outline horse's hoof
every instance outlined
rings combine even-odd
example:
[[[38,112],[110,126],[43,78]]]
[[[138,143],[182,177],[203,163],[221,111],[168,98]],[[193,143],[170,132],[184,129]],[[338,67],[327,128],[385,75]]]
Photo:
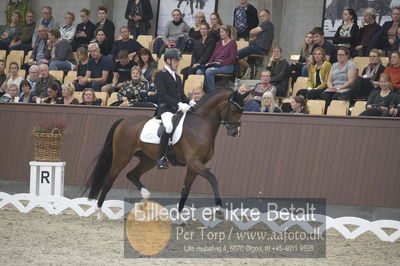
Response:
[[[217,206],[215,209],[215,217],[219,219],[224,220],[225,211],[221,206]]]
[[[146,200],[150,198],[151,196],[151,194],[146,188],[142,187],[140,191],[143,199]]]
[[[101,208],[98,207],[97,206],[95,211],[94,214],[96,217],[96,222],[100,222],[104,219],[104,215],[102,211],[101,212]]]

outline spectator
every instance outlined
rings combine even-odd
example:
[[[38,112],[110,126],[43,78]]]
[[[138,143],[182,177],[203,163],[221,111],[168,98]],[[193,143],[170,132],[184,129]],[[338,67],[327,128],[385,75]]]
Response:
[[[90,11],[89,10],[84,8],[80,11],[80,15],[82,22],[82,23],[77,24],[75,37],[71,44],[73,51],[76,51],[79,47],[83,47],[87,48],[89,44],[94,38],[94,34],[96,26],[89,20]]]
[[[46,97],[43,101],[43,103],[48,104],[57,104],[57,101],[60,101],[61,95],[61,91],[59,87],[56,83],[51,83],[46,89]]]
[[[393,87],[391,83],[392,81],[388,74],[383,73],[380,77],[379,82],[379,89],[372,91],[368,98],[366,106],[367,109],[360,114],[360,116],[382,116],[389,111],[389,106],[392,100],[394,95],[392,92]]]
[[[5,64],[4,60],[0,59],[0,89],[6,80],[7,78],[7,77],[5,73]],[[0,96],[2,96],[2,94],[1,93],[5,92],[0,90]]]
[[[299,76],[304,76],[302,72],[303,67],[306,65],[307,59],[311,56],[312,58],[313,53],[312,53],[314,41],[312,32],[310,32],[306,34],[305,39],[303,46],[300,51],[300,56],[298,62],[290,65],[290,75],[292,79],[292,83],[291,86],[293,87],[296,81]],[[307,67],[307,72],[308,72],[308,68]]]
[[[235,8],[233,16],[234,20],[233,21],[233,25],[236,29],[238,34],[237,33],[237,38],[243,38],[247,40],[249,39],[249,34],[251,29],[256,28],[259,23],[257,10],[253,5],[249,4],[247,0],[241,0],[238,2],[240,2],[239,6]]]
[[[161,40],[159,37],[155,41],[153,49],[153,52],[158,54],[159,59],[164,52],[166,48],[171,48],[175,47],[177,43],[179,38],[182,39],[188,36],[188,33],[190,29],[186,22],[183,21],[181,11],[178,9],[173,9],[172,14],[173,20],[167,23],[165,32]],[[184,47],[176,47],[181,51],[182,51]],[[182,40],[180,43],[183,43]]]
[[[312,30],[312,31],[314,39],[314,43],[312,51],[316,48],[318,47],[322,47],[325,51],[326,55],[326,61],[333,63],[333,62],[337,60],[334,57],[335,53],[334,46],[329,42],[325,40],[323,28],[317,27]]]
[[[27,52],[32,49],[32,39],[36,26],[35,17],[35,13],[32,11],[28,11],[26,14],[26,25],[23,25],[21,29],[14,35],[10,44],[9,50],[23,50]]]
[[[397,38],[393,45],[391,50],[394,51],[400,51],[400,26],[397,30]]]
[[[385,69],[384,73],[388,74],[391,77],[393,89],[395,93],[396,91],[400,89],[400,52],[398,51],[393,51],[391,54],[390,58],[390,62],[389,66]]]
[[[37,27],[38,31],[38,37],[35,44],[33,44],[34,48],[33,49],[32,54],[27,64],[26,69],[35,64],[38,65],[45,63],[43,64],[48,64],[50,58],[45,57],[50,55],[45,52],[48,50],[48,32],[47,28],[43,25],[40,25]]]
[[[282,113],[282,111],[280,107],[278,105],[275,98],[274,94],[270,91],[265,91],[261,99],[261,107],[260,112],[275,113]]]
[[[259,112],[262,102],[262,96],[263,96],[265,92],[269,91],[274,95],[276,94],[277,88],[270,83],[271,81],[271,72],[268,70],[263,70],[261,74],[261,82],[256,84],[254,88],[251,92],[246,100],[246,104],[244,106],[244,111],[253,112]]]
[[[147,96],[147,87],[146,83],[140,80],[141,75],[142,75],[140,67],[136,66],[132,68],[131,73],[131,80],[125,81],[122,86],[122,87],[119,91],[117,97],[120,103],[119,106],[124,107],[128,106],[140,101]]]
[[[130,80],[131,76],[131,69],[136,65],[137,65],[133,60],[129,60],[129,56],[128,51],[124,50],[120,50],[118,53],[118,61],[114,63],[112,84],[108,84],[104,86],[103,86],[101,90],[110,94],[115,91],[119,91],[123,85],[123,82]]]
[[[19,76],[18,71],[19,71],[19,67],[18,63],[14,62],[11,62],[9,66],[9,70],[7,75],[7,79],[3,84],[2,86],[6,86],[8,87],[12,84],[16,84],[17,86],[17,90],[19,87],[21,82],[24,78]],[[5,91],[4,90],[6,87],[1,90]]]
[[[135,40],[129,38],[129,28],[126,26],[122,26],[120,29],[121,40],[117,40],[114,44],[112,50],[112,59],[115,61],[119,52],[119,51],[124,50],[128,51],[129,55],[128,56],[130,60],[133,60],[135,56],[139,53],[140,49],[144,47],[143,46]]]
[[[49,70],[76,70],[75,60],[73,55],[72,48],[68,41],[62,38],[61,37],[61,32],[57,29],[51,29],[49,32],[49,37],[47,53],[51,54],[46,56],[51,58],[49,66]]]
[[[400,117],[400,90],[398,90],[394,95],[392,100],[391,101],[389,105],[389,109],[387,114],[385,115],[395,117]]]
[[[374,35],[372,42],[373,48],[379,48],[383,50],[388,54],[390,53],[388,53],[391,49],[392,45],[395,43],[397,30],[400,26],[400,6],[397,6],[392,9],[392,21],[389,21],[385,22],[377,34]]]
[[[16,11],[13,11],[11,19],[11,23],[7,25],[0,27],[0,50],[8,50],[11,42],[15,35],[22,29],[22,25],[18,24],[20,23],[20,13]]]
[[[192,93],[192,100],[196,102],[197,104],[204,95],[204,92],[202,88],[198,87],[197,88],[193,88]]]
[[[98,20],[99,22],[95,25],[96,29],[96,30],[101,29],[104,31],[106,37],[107,37],[106,41],[112,46],[114,42],[115,28],[114,23],[110,20],[107,17],[107,8],[103,6],[100,6],[98,9]]]
[[[104,56],[108,56],[111,58],[112,45],[110,43],[107,39],[107,37],[105,31],[102,29],[97,29],[95,32],[96,39],[95,39],[94,43],[97,43],[99,47],[100,51],[100,53]]]
[[[186,80],[190,74],[195,74],[201,65],[204,65],[209,62],[215,48],[215,40],[211,37],[209,33],[210,27],[207,22],[202,22],[200,26],[200,30],[201,38],[194,43],[194,47],[191,59],[191,65],[181,70],[181,74],[183,74],[183,79]]]
[[[67,12],[65,15],[65,20],[66,24],[60,28],[61,38],[65,39],[66,40],[70,43],[74,40],[74,38],[76,31],[76,26],[73,25],[73,23],[75,19],[75,14],[71,12]]]
[[[215,91],[215,75],[223,73],[224,74],[229,74],[233,73],[236,59],[237,50],[237,46],[236,42],[233,37],[233,28],[228,25],[222,25],[220,31],[221,39],[216,45],[216,47],[209,61],[205,66],[205,68],[201,68],[197,70],[196,74],[205,74],[205,87],[207,92]]]
[[[357,22],[357,15],[354,9],[348,8],[343,11],[342,17],[343,23],[337,30],[335,34],[333,39],[333,43],[338,47],[345,47],[349,49],[351,55],[355,55],[355,48],[357,44],[357,40],[359,29]]]
[[[260,24],[256,27],[251,29],[249,33],[251,40],[248,46],[243,48],[238,51],[238,58],[242,59],[252,54],[265,55],[271,47],[274,36],[274,26],[270,20],[271,18],[269,10],[263,9],[265,10],[260,11]],[[241,60],[241,65],[249,71],[250,67],[246,60]],[[246,74],[249,75],[249,73]]]
[[[27,80],[30,84],[32,90],[35,91],[36,87],[36,83],[38,82],[39,78],[39,67],[36,65],[32,65],[29,69],[29,78]]]
[[[271,73],[271,84],[275,86],[277,90],[276,92],[276,96],[283,97],[285,98],[288,87],[288,80],[290,75],[290,71],[288,62],[282,57],[282,49],[277,46],[272,48],[272,55],[269,63],[267,67],[267,68]]]
[[[302,96],[306,99],[310,100],[311,99],[316,99],[320,98],[321,94],[327,87],[327,83],[329,75],[332,65],[324,59],[326,58],[324,48],[319,47],[314,50],[313,55],[313,61],[314,63],[310,65],[309,69],[308,82],[308,89],[302,89],[297,92],[296,96]]]
[[[78,91],[83,91],[84,88],[90,87],[97,91],[101,91],[101,87],[111,82],[111,77],[110,73],[112,70],[113,62],[108,58],[100,54],[100,49],[97,43],[91,43],[88,48],[91,58],[89,59],[87,72],[85,77],[79,79],[78,86],[77,84]]]
[[[152,8],[151,4],[149,0],[128,0],[126,9],[125,13],[125,17],[128,21],[128,25],[130,33],[134,36],[135,40],[139,35],[148,35],[151,27],[150,20],[152,20],[153,16]]]
[[[296,96],[292,98],[291,103],[291,109],[294,110],[290,113],[299,114],[308,114],[308,111],[305,99],[301,96]]]
[[[90,105],[101,106],[102,103],[102,99],[98,98],[96,98],[95,91],[91,88],[85,88],[82,94],[82,103],[81,101],[80,105]]]
[[[366,56],[370,53],[368,52],[374,48],[373,46],[372,48],[373,42],[372,44],[374,34],[376,34],[381,28],[381,26],[376,22],[376,18],[377,14],[375,10],[375,9],[369,7],[364,10],[363,16],[364,14],[363,24],[367,24],[366,25],[361,27],[358,34],[357,39],[357,45],[355,49],[359,56]]]
[[[154,59],[151,53],[151,51],[146,48],[142,48],[139,53],[139,66],[142,70],[142,75],[141,79],[149,84],[151,83],[151,79],[150,74],[153,70],[157,68],[157,64]]]
[[[58,91],[61,92],[61,83],[53,76],[49,74],[49,70],[48,65],[44,64],[40,64],[39,69],[40,77],[36,84],[35,93],[36,96],[40,98],[44,98],[48,96],[47,93],[47,88],[51,86],[51,84],[55,84],[55,87],[56,85]]]
[[[338,62],[333,64],[329,74],[327,85],[329,87],[321,94],[321,98],[326,101],[326,106],[328,106],[332,100],[342,100],[346,99],[347,93],[354,82],[357,76],[358,72],[357,68],[353,61],[350,60],[350,53],[348,49],[344,47],[339,47],[337,54],[337,58]]]
[[[19,100],[18,94],[19,96],[18,88],[17,84],[13,83],[12,83],[6,88],[5,92],[7,92],[0,98],[0,102],[4,102],[17,103]]]
[[[30,83],[26,80],[22,80],[20,84],[20,90],[21,92],[19,102],[26,103],[36,103],[36,101],[32,98],[35,96]]]
[[[210,16],[210,30],[211,36],[215,41],[216,42],[220,41],[220,28],[223,24],[222,20],[219,15],[218,13],[212,13]]]
[[[76,82],[81,78],[85,77],[86,75],[88,64],[89,59],[88,56],[88,52],[86,48],[84,47],[79,47],[77,50],[77,54],[79,62],[77,68],[77,77]]]
[[[350,100],[356,97],[367,97],[379,84],[379,79],[380,75],[384,72],[385,68],[382,64],[380,60],[380,50],[376,49],[372,49],[369,54],[369,65],[364,69],[362,73],[362,77],[357,77],[355,81],[351,87],[349,91],[349,97],[346,98]]]
[[[68,84],[64,84],[61,86],[62,90],[62,97],[57,99],[57,104],[70,105],[70,104],[74,105],[78,105],[79,104],[79,100],[73,97],[73,95],[75,91],[75,86],[71,83],[66,83]]]
[[[158,100],[157,91],[155,84],[155,76],[158,71],[157,69],[153,69],[150,73],[149,75],[150,77],[148,84],[147,96],[146,101],[149,102],[153,103],[157,105],[158,104]],[[142,74],[143,76],[143,73]]]
[[[188,38],[185,38],[185,46],[184,51],[191,52],[192,52],[195,42],[201,39],[200,27],[203,22],[206,22],[205,14],[203,12],[199,12],[195,14],[195,19],[193,27],[189,29],[189,34]],[[180,44],[177,45],[180,46]]]
[[[36,24],[36,29],[33,35],[32,40],[33,49],[34,49],[36,44],[37,44],[36,40],[37,40],[39,32],[39,26],[42,25],[48,30],[54,29],[58,29],[60,28],[59,24],[55,21],[54,17],[52,17],[52,8],[49,6],[44,6],[42,9],[42,19],[39,20]]]

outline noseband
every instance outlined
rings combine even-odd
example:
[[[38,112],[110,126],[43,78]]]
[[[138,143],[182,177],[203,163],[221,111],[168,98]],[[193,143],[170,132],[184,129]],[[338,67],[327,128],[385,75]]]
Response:
[[[231,121],[230,118],[230,109],[233,104],[239,111],[241,113],[243,112],[243,108],[237,103],[234,100],[233,102],[232,96],[231,96],[228,101],[222,109],[227,108],[224,119],[220,122],[221,124],[225,126],[227,130],[237,128],[241,126],[241,122]]]

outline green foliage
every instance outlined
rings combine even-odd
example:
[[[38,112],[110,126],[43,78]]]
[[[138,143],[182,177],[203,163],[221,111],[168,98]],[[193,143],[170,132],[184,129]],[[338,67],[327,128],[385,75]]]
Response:
[[[26,25],[26,14],[30,7],[30,0],[9,0],[9,1],[6,12],[7,21],[8,25],[11,21],[12,14],[14,11],[18,11],[20,14],[20,24]]]
[[[46,133],[63,134],[67,128],[65,123],[61,121],[52,120],[48,120],[46,121],[42,121],[36,124],[33,129],[33,133]]]

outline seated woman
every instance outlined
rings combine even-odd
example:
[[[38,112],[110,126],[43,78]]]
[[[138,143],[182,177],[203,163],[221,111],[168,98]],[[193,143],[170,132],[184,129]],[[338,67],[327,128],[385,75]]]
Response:
[[[74,40],[74,38],[76,30],[76,26],[73,25],[73,24],[75,17],[74,13],[70,12],[67,12],[65,15],[65,20],[66,24],[60,28],[61,38],[65,39],[66,40],[70,43]]]
[[[394,94],[392,91],[393,88],[391,84],[392,81],[389,75],[384,73],[380,75],[379,84],[380,89],[372,91],[368,99],[366,106],[367,109],[360,114],[360,116],[382,116],[389,111],[389,106],[393,98]]]
[[[61,91],[62,97],[58,99],[57,100],[57,104],[69,105],[71,104],[75,105],[79,104],[79,100],[73,97],[73,95],[75,91],[75,86],[71,83],[66,83],[68,84],[64,84],[60,87],[62,88],[62,93]]]
[[[201,39],[201,37],[200,26],[202,22],[206,22],[206,20],[205,16],[203,12],[199,12],[195,14],[195,18],[194,25],[191,29],[190,27],[188,38],[187,37],[185,47],[184,51],[191,52],[192,52],[193,48],[194,45],[196,41]],[[176,46],[180,46],[179,44]]]
[[[102,103],[102,99],[97,99],[95,93],[95,91],[91,88],[85,88],[82,94],[82,103],[81,101],[80,105],[93,105],[100,106]]]
[[[364,69],[362,73],[362,77],[357,77],[350,89],[348,93],[349,93],[348,97],[345,97],[345,99],[351,100],[356,97],[368,97],[369,94],[379,86],[379,79],[380,75],[384,72],[385,68],[382,64],[380,60],[380,50],[376,49],[372,49],[369,54],[369,65]]]
[[[136,103],[142,101],[142,96],[147,96],[147,84],[140,79],[141,75],[142,75],[140,67],[134,66],[131,71],[131,80],[124,82],[122,88],[118,92],[117,97],[119,102],[114,103],[113,106],[118,106],[123,107],[132,106]]]
[[[398,90],[394,95],[389,105],[389,109],[387,113],[385,114],[388,116],[396,117],[400,117],[400,90]]]
[[[97,29],[95,32],[95,40],[91,42],[95,42],[98,43],[100,49],[100,53],[105,56],[111,56],[112,47],[109,42],[105,32],[103,29]]]
[[[229,25],[222,25],[220,31],[221,39],[216,45],[216,47],[209,61],[205,66],[205,68],[201,67],[201,68],[197,70],[196,74],[205,74],[205,84],[206,92],[210,92],[215,90],[215,75],[220,74],[229,74],[233,73],[236,60],[237,50],[237,46],[234,35],[234,28]]]
[[[22,29],[22,25],[18,23],[20,23],[20,13],[16,11],[15,10],[12,14],[11,19],[11,23],[7,25],[0,27],[0,50],[8,50],[12,40],[13,40],[15,34]]]
[[[341,47],[345,47],[349,49],[351,55],[355,55],[355,48],[357,44],[357,40],[359,29],[357,22],[357,15],[354,9],[348,8],[343,11],[342,16],[343,23],[337,30],[335,34],[333,39],[333,43],[336,48]]]
[[[58,101],[61,97],[61,93],[59,89],[57,84],[53,83],[50,83],[49,87],[46,89],[48,97],[43,100],[43,103],[48,104],[57,104]]]
[[[158,103],[157,91],[155,85],[155,76],[158,71],[157,69],[153,69],[150,73],[150,81],[146,84],[148,84],[147,97],[146,96],[144,101],[153,103],[157,105]]]
[[[142,80],[148,83],[151,83],[151,79],[150,74],[152,71],[152,70],[156,69],[157,65],[152,55],[150,50],[146,48],[142,48],[139,52],[139,67],[141,68],[142,72]]]
[[[387,53],[388,55],[390,50],[396,39],[396,32],[397,30],[400,26],[400,6],[397,6],[392,9],[392,13],[391,15],[392,21],[386,21],[381,28],[380,31],[373,36],[372,45],[373,48],[379,48],[383,50]]]
[[[20,90],[21,92],[19,102],[26,103],[36,103],[36,102],[33,98],[35,95],[33,90],[32,92],[31,84],[26,80],[22,80],[20,84]]]
[[[266,91],[270,91],[274,95],[275,95],[277,90],[275,86],[271,85],[270,80],[271,82],[271,72],[268,70],[263,70],[261,74],[261,82],[256,84],[254,88],[249,95],[244,106],[244,111],[251,112],[259,112],[261,104],[262,104],[262,97]]]
[[[370,7],[369,7],[364,10],[363,16],[364,16],[363,22],[364,26],[360,28],[357,38],[357,44],[355,48],[357,56],[366,56],[370,53],[368,52],[373,49],[372,44],[374,34],[378,32],[381,28],[381,27],[376,21],[377,14],[376,10]]]
[[[194,100],[197,104],[204,95],[204,92],[202,88],[198,87],[197,88],[193,88],[192,93],[192,100]]]
[[[77,76],[74,82],[75,85],[79,80],[80,79],[85,77],[88,65],[89,58],[88,57],[88,52],[86,48],[84,47],[79,47],[77,50],[78,61],[77,68]]]
[[[356,66],[353,61],[349,59],[350,53],[348,49],[344,47],[339,47],[337,55],[338,62],[334,63],[330,71],[327,83],[328,87],[321,95],[321,99],[325,100],[327,107],[332,100],[344,100],[347,95],[347,93],[357,77],[358,71]]]
[[[301,96],[296,96],[292,98],[291,102],[291,106],[292,112],[290,113],[301,114],[308,114],[308,111],[305,99]]]
[[[272,55],[269,63],[267,68],[271,73],[271,84],[277,88],[276,95],[280,97],[285,97],[288,89],[288,82],[290,74],[290,68],[288,63],[282,56],[282,49],[278,46],[274,46],[272,49]]]
[[[210,16],[210,29],[211,39],[212,37],[215,41],[216,42],[220,41],[221,37],[220,36],[220,28],[223,24],[222,20],[218,13],[212,13]]]
[[[389,66],[385,69],[384,73],[388,74],[391,78],[392,81],[393,91],[396,92],[400,89],[400,51],[393,51],[391,54],[390,58],[390,62]]]
[[[307,62],[307,58],[312,55],[312,50],[314,42],[313,36],[313,32],[308,32],[305,37],[305,40],[303,46],[300,51],[300,56],[298,62],[290,65],[290,75],[292,79],[292,83],[291,86],[293,87],[294,84],[299,76],[303,76],[302,74],[302,70],[304,66],[305,66]]]
[[[12,84],[16,84],[17,86],[17,88],[19,88],[21,81],[25,78],[18,76],[19,67],[18,63],[14,62],[11,62],[9,66],[9,68],[6,81],[3,82],[1,90],[4,91],[8,86]]]
[[[270,91],[266,91],[262,96],[261,103],[261,107],[260,112],[275,113],[281,113],[282,111],[278,105],[277,104],[274,94]]]
[[[201,65],[205,65],[210,59],[213,53],[215,46],[215,41],[211,38],[209,33],[210,27],[207,22],[202,22],[200,26],[200,30],[201,38],[194,43],[194,47],[191,59],[191,65],[182,69],[181,72],[183,75],[183,80],[186,80],[190,74],[195,74]]]
[[[326,55],[325,50],[321,47],[317,47],[313,52],[313,61],[314,63],[310,65],[309,69],[308,78],[308,89],[302,89],[297,92],[296,96],[302,96],[306,99],[318,99],[323,91],[327,88],[327,82],[330,71],[332,66],[330,62],[326,61]]]

